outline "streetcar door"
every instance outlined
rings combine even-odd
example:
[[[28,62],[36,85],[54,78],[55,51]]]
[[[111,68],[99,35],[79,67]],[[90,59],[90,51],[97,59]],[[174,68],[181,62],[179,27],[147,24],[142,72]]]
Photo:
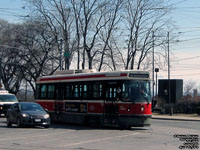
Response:
[[[107,125],[117,125],[118,123],[118,106],[117,101],[118,101],[120,97],[119,98],[120,87],[118,82],[116,82],[112,81],[114,82],[109,82],[105,83],[105,92],[104,109],[104,124]]]
[[[64,105],[63,107],[64,103],[63,104],[64,96],[64,91],[65,89],[64,84],[58,84],[56,88],[56,99],[54,103],[54,107],[56,115],[57,114],[61,114],[63,111]]]

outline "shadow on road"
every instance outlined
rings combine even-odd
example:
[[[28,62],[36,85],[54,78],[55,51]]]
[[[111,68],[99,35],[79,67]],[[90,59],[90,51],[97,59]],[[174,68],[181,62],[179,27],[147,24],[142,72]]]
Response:
[[[55,123],[51,125],[51,128],[58,129],[65,129],[80,130],[120,130],[118,131],[123,130],[134,130],[132,131],[137,130],[148,130],[148,128],[144,127],[134,127],[128,128],[112,127],[106,127],[90,126],[83,125],[71,124],[59,123]]]
[[[80,130],[120,130],[118,131],[126,130],[130,130],[134,131],[141,130],[149,130],[148,128],[144,127],[135,127],[127,128],[111,127],[103,127],[93,126],[74,124],[58,123],[55,123],[51,124],[49,128],[56,129],[54,130],[59,129],[63,129]],[[6,118],[0,118],[0,128],[8,128],[6,124]],[[23,127],[19,127],[22,128],[30,128],[35,129],[33,128],[38,129],[44,129],[43,127],[37,126],[36,127],[32,126],[27,126]],[[17,126],[13,124],[12,127],[8,127],[11,128],[18,128]]]

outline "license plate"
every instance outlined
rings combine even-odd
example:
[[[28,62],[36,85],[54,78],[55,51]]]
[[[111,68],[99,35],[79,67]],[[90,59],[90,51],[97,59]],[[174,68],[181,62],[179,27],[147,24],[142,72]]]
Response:
[[[41,122],[41,119],[35,119],[35,122]]]

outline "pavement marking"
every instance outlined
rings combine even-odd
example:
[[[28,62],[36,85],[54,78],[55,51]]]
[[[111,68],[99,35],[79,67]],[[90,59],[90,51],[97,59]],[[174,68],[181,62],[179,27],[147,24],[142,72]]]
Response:
[[[13,140],[15,140],[18,139],[16,140],[20,139],[33,138],[37,137],[36,138],[42,137],[55,135],[59,134],[63,134],[73,132],[77,130],[71,130],[70,131],[55,133],[48,134],[37,136],[39,135],[32,136],[18,137],[12,138],[8,138],[0,139],[0,141]]]
[[[24,143],[23,145],[25,145],[37,143],[42,143],[40,142],[44,143],[43,142],[55,141],[59,139],[52,139],[50,140],[43,140],[31,142]]]
[[[109,140],[117,138],[121,138],[135,135],[142,134],[140,133],[133,133],[131,134],[123,135],[110,137],[97,139],[85,141],[74,143],[63,145],[62,145],[58,147],[62,147],[77,146],[78,145],[91,143],[96,142],[102,141]]]

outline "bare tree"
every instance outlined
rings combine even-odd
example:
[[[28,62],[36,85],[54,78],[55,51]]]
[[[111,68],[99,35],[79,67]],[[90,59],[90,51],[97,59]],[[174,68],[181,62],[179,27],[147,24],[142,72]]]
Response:
[[[82,69],[86,69],[86,65],[90,69],[96,66],[100,72],[102,69],[103,65],[110,66],[114,70],[119,69],[123,63],[125,69],[140,69],[141,65],[145,60],[151,51],[152,45],[152,34],[153,30],[157,35],[160,35],[168,20],[163,19],[168,11],[162,1],[158,0],[114,0],[109,1],[105,0],[29,0],[35,11],[34,15],[47,24],[49,28],[54,35],[57,42],[61,38],[63,39],[65,60],[66,64],[64,68],[69,69],[72,60],[75,61],[74,54],[77,53],[77,68],[80,69],[80,63],[82,63]],[[164,42],[162,40],[157,40],[157,46]],[[120,60],[121,64],[116,62],[116,60]],[[57,45],[59,50],[59,42]],[[87,60],[89,64],[85,64]]]
[[[109,18],[106,18],[106,20],[104,20],[106,15],[109,13],[108,9],[107,5],[108,7],[109,2],[105,0],[101,1],[97,0],[84,0],[82,1],[83,5],[83,9],[81,14],[80,21],[82,31],[83,41],[83,58],[82,67],[84,70],[85,66],[85,58],[86,60],[85,54],[86,52],[88,59],[88,68],[91,69],[92,69],[93,65],[93,60],[95,57],[100,51],[98,46],[99,34],[101,30],[105,27],[109,20]]]
[[[127,45],[127,56],[126,60],[125,69],[134,69],[134,65],[137,64],[137,65],[136,69],[140,69],[141,64],[144,60],[150,51],[152,47],[152,32],[158,33],[162,30],[163,30],[164,26],[168,20],[163,22],[163,18],[165,17],[168,10],[164,6],[162,1],[152,0],[127,0],[126,10],[124,14],[126,16],[124,20],[124,21],[127,25],[126,32],[124,32],[128,34],[126,43]]]
[[[106,54],[110,59],[111,58],[114,69],[115,71],[116,69],[115,62],[113,58],[115,57],[111,57],[109,56],[113,56],[113,49],[110,47],[113,45],[108,43],[111,42],[112,34],[115,30],[117,33],[117,25],[120,21],[121,17],[120,15],[120,11],[123,5],[123,1],[121,0],[113,0],[115,1],[110,1],[110,2],[107,7],[111,8],[110,9],[107,14],[108,15],[104,16],[104,20],[107,22],[103,29],[100,33],[100,36],[103,42],[103,47],[102,49],[100,61],[99,68],[98,70],[100,71],[102,68],[103,62],[104,64],[104,58]],[[105,53],[107,53],[108,50],[108,54]]]
[[[73,8],[73,12],[75,20],[76,28],[76,33],[77,39],[76,37],[77,43],[76,49],[77,53],[77,58],[78,56],[77,63],[77,68],[79,71],[80,67],[80,61],[81,57],[80,59],[81,55],[80,57],[81,51],[80,46],[81,42],[80,44],[81,40],[80,42],[81,38],[81,30],[80,32],[81,28],[79,20],[80,18],[81,13],[80,15],[82,7],[82,3],[80,3],[75,0],[71,0],[72,8]]]
[[[191,80],[184,83],[184,93],[187,94],[191,94],[192,90],[193,89],[194,89],[196,85],[196,81],[193,81]]]
[[[20,71],[17,64],[21,63],[21,60],[19,56],[18,57],[19,47],[20,49],[19,45],[16,40],[16,38],[19,35],[14,32],[18,25],[10,24],[8,22],[1,20],[0,21],[0,38],[1,42],[0,49],[0,63],[1,61],[0,68],[0,75],[1,75],[0,79],[3,82],[5,89],[12,93],[16,94],[18,92],[21,85],[21,83],[23,79],[22,73]]]
[[[55,38],[59,46],[59,40],[62,39],[63,46],[64,50],[65,62],[65,68],[68,69],[70,68],[71,61],[73,57],[75,49],[76,37],[76,32],[73,32],[74,27],[73,26],[74,20],[73,15],[71,9],[72,11],[70,0],[29,0],[30,3],[35,13],[34,14],[33,19],[35,16],[39,20],[41,20],[46,23],[53,34],[54,34]]]
[[[40,22],[27,22],[19,28],[16,32],[18,32],[19,36],[18,37],[18,42],[21,46],[21,52],[17,55],[21,58],[22,62],[19,66],[24,78],[29,84],[32,88],[34,92],[35,90],[35,83],[37,79],[39,76],[52,74],[58,67],[58,58],[54,57],[57,56],[56,51],[54,51],[54,50],[56,46],[55,38],[50,32],[46,31],[46,29],[45,24],[41,24]],[[53,65],[53,63],[57,63],[57,65]]]

